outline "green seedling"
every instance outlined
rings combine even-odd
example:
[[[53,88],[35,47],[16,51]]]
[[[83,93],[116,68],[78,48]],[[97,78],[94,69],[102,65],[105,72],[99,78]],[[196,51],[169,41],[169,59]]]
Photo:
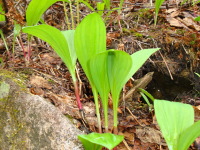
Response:
[[[79,110],[80,110],[82,116],[83,118],[83,109],[81,104],[78,89],[78,85],[75,70],[77,57],[76,54],[74,47],[74,30],[61,31],[51,26],[47,25],[38,25],[36,26],[25,27],[21,30],[24,32],[37,37],[45,41],[51,45],[52,47],[60,57],[68,68],[70,73],[72,77],[73,82],[75,89],[75,93]]]
[[[141,92],[140,93],[143,98],[145,100],[149,107],[149,110],[152,111],[153,105],[150,103],[149,99],[150,99],[151,101],[154,102],[155,98],[148,92],[145,90],[144,89],[140,88],[139,89]],[[148,98],[150,98],[148,99]]]
[[[110,150],[117,146],[118,144],[122,142],[124,137],[121,135],[116,135],[109,133],[105,133],[101,134],[97,133],[91,133],[87,135],[79,135],[78,138],[82,143],[85,149],[86,150],[100,150],[104,147],[108,148]]]
[[[155,14],[154,25],[158,24],[157,23],[157,21],[159,10],[161,6],[165,0],[155,0]]]
[[[147,91],[145,89],[139,88],[139,90],[143,93],[153,102],[154,102],[155,98]]]
[[[101,52],[107,51],[106,50],[106,30],[105,25],[102,19],[98,13],[92,13],[85,17],[82,21],[77,27],[75,31],[75,48],[78,59],[89,81],[91,85],[95,103],[96,109],[97,118],[98,120],[99,132],[103,132],[101,130],[101,122],[99,110],[98,98],[98,94],[91,77],[88,66],[88,62],[92,57]]]
[[[144,63],[150,56],[150,55],[158,50],[159,49],[146,49],[135,53],[130,56],[130,55],[122,51],[113,50],[109,50],[98,54],[92,58],[89,62],[89,67],[92,80],[101,98],[104,111],[105,123],[105,127],[106,133],[108,130],[108,118],[107,114],[108,110],[108,98],[109,92],[111,92],[113,104],[114,126],[114,132],[116,135],[117,131],[117,126],[118,122],[117,117],[117,111],[119,100],[120,93],[122,89],[122,88],[125,84],[130,78]]]
[[[117,111],[119,99],[119,96],[122,88],[126,82],[126,77],[130,70],[132,64],[132,60],[129,54],[126,53],[122,51],[112,50],[108,50],[108,51],[98,54],[92,58],[89,62],[89,67],[93,83],[94,83],[101,97],[103,107],[104,111],[105,123],[105,129],[107,133],[108,131],[108,96],[110,91],[111,91],[113,104],[114,124],[114,128],[116,131],[117,125]]]
[[[15,42],[18,35],[19,37],[21,29],[21,25],[16,23],[15,21],[14,23],[14,27],[13,34],[14,34],[13,38],[12,49],[14,55],[15,47]]]
[[[167,143],[169,150],[187,150],[189,147],[193,142],[200,134],[200,129],[199,131],[200,125],[200,121],[194,123],[194,110],[192,106],[190,105],[177,102],[173,102],[162,100],[155,100],[154,102],[154,106],[156,118],[159,125],[162,133]]]

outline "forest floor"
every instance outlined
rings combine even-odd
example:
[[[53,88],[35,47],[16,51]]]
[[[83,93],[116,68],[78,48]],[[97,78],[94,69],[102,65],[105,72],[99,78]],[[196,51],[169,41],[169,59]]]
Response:
[[[177,101],[193,105],[195,109],[195,119],[199,121],[199,117],[200,112],[198,108],[200,104],[200,80],[193,72],[200,73],[200,22],[192,21],[195,17],[200,16],[200,4],[193,5],[190,4],[178,5],[173,1],[164,2],[159,12],[157,25],[154,25],[154,7],[150,5],[147,1],[137,0],[139,1],[130,0],[126,0],[120,14],[116,11],[112,12],[109,16],[103,15],[107,29],[107,49],[116,49],[125,51],[131,54],[139,50],[158,47],[162,49],[150,57],[138,72],[133,76],[133,80],[128,81],[123,92],[125,94],[136,86],[144,88],[153,95],[156,99],[166,99],[172,101]],[[14,53],[12,52],[13,30],[13,20],[16,20],[23,25],[25,24],[25,12],[28,4],[27,1],[16,1],[8,0],[6,5],[9,6],[7,12],[7,23],[2,27],[8,46],[10,53],[7,52],[2,40],[0,42],[0,69],[6,69],[27,75],[26,76],[27,86],[32,94],[39,95],[47,99],[62,111],[62,113],[73,119],[72,120],[77,127],[87,133],[97,131],[97,124],[93,99],[91,88],[86,77],[79,64],[77,64],[77,68],[79,79],[81,102],[83,103],[85,114],[88,124],[84,125],[80,117],[74,94],[74,90],[70,75],[66,67],[61,60],[48,44],[36,38],[33,39],[31,46],[32,50],[31,59],[28,63],[25,60],[22,50],[17,41],[16,41]],[[120,150],[130,149],[137,150],[163,150],[168,149],[156,123],[153,111],[150,111],[149,107],[141,97],[136,88],[132,95],[121,101],[118,112],[119,114],[119,134],[125,135],[125,141],[118,146]],[[63,9],[63,3],[59,2],[49,8],[43,17],[45,22],[62,30],[66,30],[67,26]],[[82,18],[91,12],[85,5],[80,4],[80,16]],[[23,33],[21,36],[25,49],[27,46],[27,37]],[[112,104],[110,101],[109,106],[110,112],[109,117],[112,118]],[[113,2],[112,7],[116,7],[120,2]],[[189,149],[197,149],[194,143]],[[73,7],[74,15],[77,10]],[[109,119],[111,125],[113,119]],[[112,126],[108,129],[112,132]],[[95,7],[96,3],[91,3]],[[146,83],[141,85],[137,83]],[[77,24],[76,18],[74,23]]]

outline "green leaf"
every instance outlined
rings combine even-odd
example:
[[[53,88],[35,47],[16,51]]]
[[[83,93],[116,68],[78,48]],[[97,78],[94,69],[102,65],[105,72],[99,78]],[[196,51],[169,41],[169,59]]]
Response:
[[[74,45],[74,38],[75,30],[67,30],[65,31],[61,31],[64,36],[65,37],[68,44],[69,52],[70,52],[70,56],[72,60],[72,64],[75,69],[75,67],[77,59],[77,57]]]
[[[103,0],[103,1],[105,4],[107,10],[110,10],[110,0]]]
[[[2,22],[6,21],[5,15],[1,15],[6,13],[5,12],[3,9],[3,3],[0,3],[0,22]]]
[[[130,71],[126,78],[127,81],[134,75],[145,62],[151,55],[160,49],[161,48],[155,48],[151,49],[144,49],[136,52],[131,55],[132,61],[132,66]]]
[[[119,100],[119,96],[122,89],[127,80],[126,78],[128,73],[129,73],[131,68],[132,62],[131,56],[125,52],[116,50],[109,50],[108,52],[107,50],[108,56],[107,60],[108,64],[108,75],[109,83],[111,91],[113,103],[114,122],[114,127],[117,127],[117,111]]]
[[[158,15],[158,14],[160,7],[163,3],[165,0],[155,0],[155,18],[154,23],[156,26]]]
[[[179,138],[178,141],[178,150],[187,150],[189,147],[194,141],[199,135],[200,137],[200,121],[196,122],[191,126],[185,130],[181,133]]]
[[[37,37],[47,42],[56,52],[61,58],[68,68],[72,76],[74,82],[76,80],[75,69],[75,56],[74,52],[71,52],[74,50],[70,50],[68,49],[73,47],[68,45],[66,36],[69,35],[73,37],[73,31],[69,31],[69,33],[65,32],[61,32],[61,31],[51,26],[42,24],[44,25],[40,25],[28,27],[25,27],[21,30],[25,33],[27,33]],[[71,38],[70,43],[72,40]]]
[[[82,142],[85,149],[86,150],[101,150],[102,147],[105,147],[109,149],[113,149],[115,147],[120,143],[122,142],[124,137],[121,135],[117,135],[109,133],[102,133],[104,134],[96,133],[91,133],[87,135],[79,135],[78,137],[81,142]]]
[[[194,19],[196,21],[200,21],[200,16],[199,16]]]
[[[155,98],[147,91],[144,89],[140,88],[138,89],[152,100],[152,102],[153,102]]]
[[[94,57],[90,59],[89,64],[89,68],[92,80],[97,90],[100,95],[104,111],[105,124],[105,128],[107,131],[108,127],[108,97],[110,90],[108,76],[108,66],[107,60],[108,56],[108,52],[106,51],[107,52],[100,53],[95,56]]]
[[[85,17],[82,21],[77,27],[75,31],[75,47],[77,56],[80,63],[89,80],[91,81],[91,80],[88,69],[88,64],[87,64],[90,58],[99,53],[102,52],[106,51],[106,30],[105,25],[102,19],[99,14],[95,13],[92,13]]]
[[[101,15],[102,17],[104,9],[105,5],[105,3],[101,2],[97,2],[97,8],[99,15]]]
[[[194,123],[194,111],[191,105],[176,102],[172,102],[163,100],[155,100],[154,102],[154,106],[156,118],[159,125],[161,129],[161,131],[165,139],[170,150],[176,150],[177,148],[178,139],[181,133],[189,127]]]
[[[196,73],[195,73],[199,78],[200,76],[200,74]]]
[[[88,62],[92,57],[101,52],[107,51],[106,50],[106,28],[104,23],[102,19],[99,14],[95,13],[92,13],[85,17],[77,27],[75,31],[75,48],[78,59],[87,77],[90,82],[92,89],[93,94],[95,102],[96,112],[98,123],[99,128],[99,132],[101,132],[101,121],[100,117],[98,99],[98,95],[95,87],[90,76],[90,74],[88,68]]]
[[[29,26],[36,25],[40,19],[43,13],[53,4],[59,1],[62,1],[69,2],[69,0],[32,0],[29,4],[26,11],[26,16],[27,26]]]

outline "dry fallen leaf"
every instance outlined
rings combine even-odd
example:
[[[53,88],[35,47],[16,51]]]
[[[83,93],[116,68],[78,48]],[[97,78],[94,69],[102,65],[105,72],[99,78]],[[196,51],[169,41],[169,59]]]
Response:
[[[147,142],[152,143],[157,143],[159,145],[167,145],[165,144],[167,143],[163,142],[162,137],[162,135],[160,131],[158,130],[153,129],[155,128],[145,127],[136,127],[136,134],[137,136],[142,142],[147,143]]]
[[[44,77],[38,76],[32,76],[30,79],[30,84],[35,87],[41,88],[52,89],[52,88],[48,82],[48,81],[43,78]]]

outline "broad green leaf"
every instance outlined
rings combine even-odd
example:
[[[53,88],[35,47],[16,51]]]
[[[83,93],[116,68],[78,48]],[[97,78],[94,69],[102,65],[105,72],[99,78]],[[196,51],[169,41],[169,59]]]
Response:
[[[77,58],[77,57],[74,45],[74,38],[75,30],[67,30],[65,31],[61,31],[64,36],[65,37],[67,41],[70,54],[70,56],[72,60],[72,64],[74,67],[74,69],[76,64]]]
[[[79,135],[78,138],[81,142],[83,144],[84,150],[102,150],[103,146],[100,145],[92,142],[89,142],[91,141],[84,137],[88,135]]]
[[[87,135],[80,135],[78,136],[79,140],[83,143],[85,149],[88,150],[101,150],[99,149],[94,149],[93,144],[99,145],[105,147],[109,149],[112,149],[122,142],[124,137],[121,135],[117,135],[109,133],[102,133],[104,134],[96,133],[91,133]]]
[[[151,49],[144,49],[136,52],[131,55],[132,61],[132,66],[130,71],[126,78],[127,81],[134,75],[145,62],[151,55],[160,49],[161,48],[155,48]]]
[[[177,149],[177,145],[178,139],[181,133],[189,127],[194,123],[194,111],[191,105],[176,102],[172,102],[163,100],[154,100],[154,106],[156,118],[159,125],[162,133],[165,139],[170,150],[174,150]]]
[[[43,13],[53,4],[59,1],[62,1],[69,2],[69,0],[32,0],[29,4],[26,11],[26,16],[27,26],[29,26],[36,25],[40,19]]]
[[[189,147],[194,141],[199,135],[200,137],[200,121],[199,121],[197,122],[196,122],[191,126],[185,130],[181,133],[179,138],[178,141],[178,147],[177,145],[178,149],[176,150],[187,150]]]
[[[94,84],[97,90],[100,95],[104,111],[105,123],[105,127],[107,131],[108,127],[108,97],[110,90],[108,76],[107,63],[107,59],[108,55],[107,50],[106,52],[100,53],[95,56],[94,57],[90,59],[89,64],[89,70],[91,75],[92,81]]]
[[[77,27],[75,31],[75,38],[74,44],[75,42],[75,48],[78,59],[86,75],[89,80],[91,85],[94,98],[95,102],[96,112],[98,123],[99,128],[99,132],[101,132],[101,122],[99,110],[98,97],[97,91],[93,83],[92,82],[88,68],[88,62],[90,59],[91,58],[98,53],[106,51],[106,28],[104,23],[102,19],[99,14],[95,13],[93,13],[86,16]]]
[[[42,24],[44,25],[31,26],[29,27],[25,27],[21,30],[25,33],[27,33],[37,37],[47,42],[56,52],[61,58],[68,68],[72,76],[74,82],[76,80],[75,69],[74,58],[71,58],[75,55],[73,54],[71,54],[69,49],[67,41],[65,37],[66,35],[64,37],[65,31],[64,33],[57,29],[51,26]]]
[[[129,72],[131,68],[132,62],[131,56],[125,52],[116,50],[109,50],[108,52],[107,50],[108,56],[107,60],[108,64],[108,77],[111,91],[113,103],[114,122],[114,127],[117,127],[117,111],[119,100],[119,96],[122,89],[124,85],[127,81],[126,77]]]
[[[91,58],[98,53],[106,51],[106,30],[105,25],[102,19],[99,14],[95,13],[92,13],[85,17],[82,21],[77,27],[75,31],[75,47],[77,56],[80,63],[89,80],[91,80],[89,75],[88,66],[87,64],[90,58]]]

